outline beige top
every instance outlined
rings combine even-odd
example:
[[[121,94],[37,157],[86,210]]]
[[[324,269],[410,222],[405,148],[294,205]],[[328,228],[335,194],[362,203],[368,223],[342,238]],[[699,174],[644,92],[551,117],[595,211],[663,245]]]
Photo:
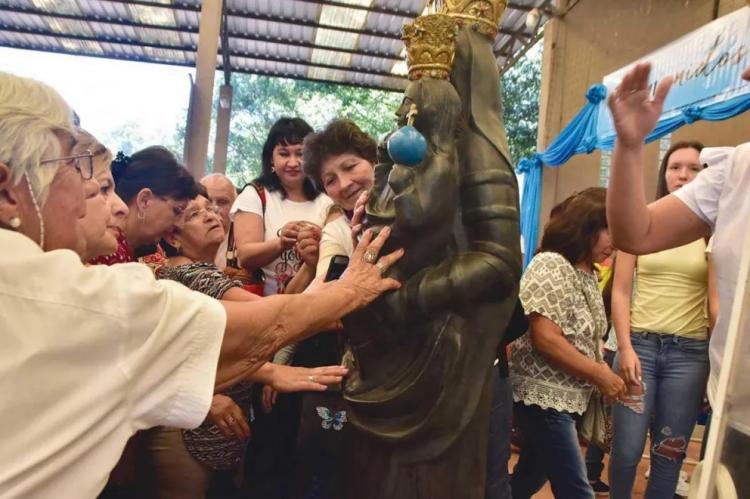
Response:
[[[96,498],[134,431],[161,425],[182,428],[195,428],[206,418],[212,400],[216,370],[226,318],[223,306],[216,300],[171,281],[157,281],[148,266],[135,263],[84,267],[78,255],[65,249],[43,253],[39,246],[21,234],[0,228],[0,434],[0,498]]]
[[[707,340],[706,306],[708,269],[705,252],[706,246],[703,238],[686,245],[648,255],[639,256],[637,261],[633,300],[631,308],[631,330],[676,335],[692,339]]]
[[[351,256],[353,252],[353,244],[351,234],[351,227],[346,217],[342,215],[327,223],[323,228],[319,250],[319,258],[316,270],[316,277],[326,274],[331,260],[334,256],[339,255]]]

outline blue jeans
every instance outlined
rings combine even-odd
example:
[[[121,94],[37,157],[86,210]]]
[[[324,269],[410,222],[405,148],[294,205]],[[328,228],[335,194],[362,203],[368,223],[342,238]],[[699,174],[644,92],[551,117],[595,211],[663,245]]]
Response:
[[[646,388],[644,399],[644,414],[639,414],[619,404],[613,406],[613,439],[609,466],[610,496],[614,499],[630,499],[637,467],[641,459],[649,429],[652,435],[651,468],[645,499],[664,499],[673,497],[686,451],[701,405],[709,372],[708,341],[693,340],[671,335],[633,332],[631,336],[631,342],[641,364],[642,378]],[[615,359],[614,371],[619,371],[620,354]]]
[[[512,429],[512,419],[513,405],[511,384],[507,377],[501,377],[495,368],[489,423],[488,442],[487,469],[485,499],[511,499],[510,477],[508,471],[508,462],[510,455],[510,440]]]
[[[522,434],[523,442],[520,457],[512,476],[512,490],[514,499],[528,499],[541,489],[549,479],[555,497],[569,499],[594,499],[594,492],[587,480],[585,467],[579,444],[576,423],[572,414],[551,409],[545,410],[536,405],[528,406],[520,402],[515,404],[517,423]]]

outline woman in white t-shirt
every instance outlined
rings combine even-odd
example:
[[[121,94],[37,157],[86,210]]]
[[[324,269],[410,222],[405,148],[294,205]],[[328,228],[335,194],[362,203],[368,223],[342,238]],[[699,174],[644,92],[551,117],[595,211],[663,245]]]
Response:
[[[302,171],[302,140],[313,130],[303,119],[285,117],[278,120],[271,129],[264,145],[262,155],[262,174],[254,181],[259,188],[245,188],[235,201],[229,213],[234,222],[234,232],[240,264],[249,271],[262,267],[265,279],[264,296],[283,293],[287,284],[302,264],[303,260],[296,247],[298,237],[301,233],[320,239],[320,230],[331,202],[327,196],[318,192]]]
[[[305,261],[317,257],[317,252],[301,251],[297,243],[300,236],[319,241],[322,227],[331,201],[327,196],[318,192],[302,171],[302,141],[313,129],[301,118],[282,117],[271,127],[262,151],[261,175],[240,193],[229,212],[233,222],[236,252],[240,265],[250,273],[261,267],[265,279],[264,296],[284,293],[289,282]],[[250,486],[249,495],[260,497],[274,497],[286,490],[289,474],[297,424],[299,418],[298,397],[292,394],[279,396],[269,385],[265,385],[254,400],[256,418],[253,424],[255,436],[249,446],[247,475]],[[277,351],[273,358],[274,364],[291,364],[294,350],[288,348]]]

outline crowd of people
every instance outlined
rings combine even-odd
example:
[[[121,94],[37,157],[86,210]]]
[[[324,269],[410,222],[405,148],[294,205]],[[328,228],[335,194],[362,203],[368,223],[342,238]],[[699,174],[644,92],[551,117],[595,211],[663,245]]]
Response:
[[[238,190],[224,175],[212,174],[196,182],[171,151],[158,146],[116,155],[75,123],[72,109],[52,88],[34,81],[0,72],[0,332],[1,442],[0,497],[340,498],[339,471],[348,451],[346,407],[338,388],[348,371],[341,365],[341,318],[400,285],[386,274],[404,251],[379,255],[390,231],[362,231],[363,206],[375,182],[378,144],[350,120],[336,119],[317,133],[301,118],[280,118],[267,134],[259,178]],[[628,74],[609,100],[617,134],[609,188],[589,188],[571,196],[553,208],[538,250],[521,279],[518,316],[499,349],[499,372],[490,419],[486,499],[530,498],[548,482],[559,498],[631,497],[638,463],[650,438],[651,454],[647,499],[672,498],[706,389],[713,400],[723,354],[743,240],[750,220],[750,147],[706,148],[698,142],[676,142],[665,155],[659,171],[657,201],[648,205],[642,179],[644,138],[653,129],[671,82],[663,80],[652,97],[647,87],[649,66],[641,63]],[[508,474],[512,412],[521,440],[519,461]],[[610,452],[608,488],[601,477],[604,452]],[[581,437],[589,441],[586,457],[581,454]]]

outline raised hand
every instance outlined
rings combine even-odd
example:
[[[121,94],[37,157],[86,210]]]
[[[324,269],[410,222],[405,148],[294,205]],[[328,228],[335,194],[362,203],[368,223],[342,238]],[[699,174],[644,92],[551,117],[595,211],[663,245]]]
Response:
[[[664,78],[657,86],[655,94],[652,100],[648,87],[648,79],[651,68],[650,63],[640,63],[627,73],[618,87],[610,95],[608,101],[612,115],[618,141],[622,146],[633,147],[642,145],[645,138],[654,128],[662,111],[664,103],[672,83],[672,77]]]
[[[228,438],[236,438],[239,440],[244,440],[250,437],[251,433],[245,413],[230,397],[219,394],[214,394],[207,419],[218,427],[222,434]]]

